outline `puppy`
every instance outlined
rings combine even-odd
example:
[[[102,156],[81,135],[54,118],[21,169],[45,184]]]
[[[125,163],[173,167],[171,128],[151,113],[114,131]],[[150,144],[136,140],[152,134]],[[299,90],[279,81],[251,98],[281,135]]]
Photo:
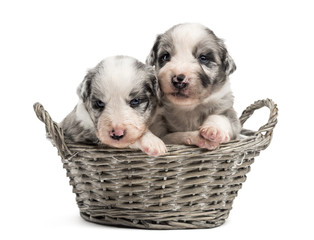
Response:
[[[178,144],[187,144],[196,145],[202,148],[213,149],[217,148],[220,144],[236,138],[240,132],[241,126],[236,113],[233,108],[233,96],[230,89],[229,76],[236,68],[235,64],[228,52],[223,41],[217,37],[211,30],[199,24],[188,23],[176,25],[164,33],[158,36],[148,57],[146,63],[155,67],[161,89],[163,94],[162,99],[163,106],[151,128],[153,132],[163,139],[165,143]]]
[[[133,58],[124,56],[114,56],[101,61],[95,68],[89,70],[83,81],[79,86],[77,90],[79,101],[73,111],[60,123],[60,127],[64,130],[65,137],[70,140],[75,142],[92,143],[100,143],[119,148],[131,147],[140,149],[149,155],[156,156],[165,154],[167,150],[162,140],[161,140],[149,131],[148,128],[152,122],[159,100],[160,91],[157,79],[153,68],[142,63]]]

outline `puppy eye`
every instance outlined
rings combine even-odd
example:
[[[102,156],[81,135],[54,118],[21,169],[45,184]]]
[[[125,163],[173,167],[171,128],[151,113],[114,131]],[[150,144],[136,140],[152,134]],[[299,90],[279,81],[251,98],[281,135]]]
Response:
[[[141,102],[141,100],[137,98],[133,99],[130,101],[130,106],[133,108],[137,107],[137,105],[138,107]]]
[[[94,103],[94,107],[98,109],[104,109],[105,105],[105,103],[99,100],[96,100]]]
[[[209,62],[209,58],[205,55],[200,55],[199,57],[199,61],[204,64],[207,64]]]
[[[167,53],[163,54],[160,58],[160,59],[162,62],[166,62],[170,61],[170,57],[171,58],[169,53]]]
[[[211,52],[209,52],[205,54],[201,54],[198,58],[199,62],[202,64],[214,63],[215,62],[215,58],[214,53],[210,51]]]

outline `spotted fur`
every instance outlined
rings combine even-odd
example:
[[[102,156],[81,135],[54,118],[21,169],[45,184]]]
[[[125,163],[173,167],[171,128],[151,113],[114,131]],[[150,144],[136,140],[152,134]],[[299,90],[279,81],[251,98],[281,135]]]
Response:
[[[234,98],[230,88],[229,75],[237,69],[234,62],[229,54],[223,41],[217,37],[211,30],[199,24],[187,23],[189,24],[180,24],[171,28],[163,34],[158,35],[147,59],[146,63],[155,67],[162,92],[162,101],[163,107],[159,112],[158,116],[151,129],[156,134],[162,138],[166,143],[183,144],[191,144],[210,149],[216,148],[221,143],[237,138],[240,130],[240,124],[233,106]]]
[[[74,109],[60,124],[64,131],[66,138],[75,142],[92,143],[100,143],[120,148],[128,147],[140,149],[146,153],[155,156],[163,154],[167,151],[163,142],[148,130],[153,120],[160,98],[160,92],[158,82],[153,68],[140,62],[134,58],[123,56],[115,56],[102,60],[95,68],[90,69],[82,82],[77,89],[77,93],[79,97],[79,102]]]

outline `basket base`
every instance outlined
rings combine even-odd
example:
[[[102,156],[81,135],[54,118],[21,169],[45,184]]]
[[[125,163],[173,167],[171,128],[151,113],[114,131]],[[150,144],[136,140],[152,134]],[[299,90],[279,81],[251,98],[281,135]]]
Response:
[[[225,223],[225,219],[227,218],[229,213],[223,216],[219,219],[215,219],[215,220],[211,222],[206,221],[195,221],[191,222],[181,221],[167,221],[161,222],[153,221],[133,220],[118,218],[112,218],[108,216],[94,217],[90,216],[90,215],[80,211],[80,216],[86,221],[98,224],[112,226],[117,227],[132,228],[136,228],[152,230],[165,230],[188,229],[206,229],[218,227]]]

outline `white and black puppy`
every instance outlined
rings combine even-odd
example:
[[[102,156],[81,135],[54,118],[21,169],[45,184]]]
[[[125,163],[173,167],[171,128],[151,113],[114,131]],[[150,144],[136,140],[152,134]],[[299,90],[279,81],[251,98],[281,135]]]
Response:
[[[229,76],[236,68],[235,64],[228,52],[223,41],[217,37],[212,31],[200,24],[187,23],[174,26],[163,34],[158,36],[148,57],[146,63],[155,67],[161,89],[163,94],[162,99],[163,107],[151,129],[153,133],[161,137],[166,143],[177,144],[187,144],[196,145],[203,148],[214,149],[218,147],[220,143],[226,142],[237,137],[240,131],[241,126],[233,107],[233,96],[230,89]]]
[[[119,148],[131,147],[140,149],[149,155],[156,156],[164,154],[167,150],[162,140],[157,137],[148,130],[159,103],[159,98],[160,92],[158,82],[153,68],[144,64],[133,58],[124,56],[115,56],[103,60],[94,68],[89,70],[83,81],[79,86],[77,91],[79,98],[79,102],[71,113],[60,123],[60,127],[64,130],[65,137],[75,142],[92,143],[100,143]]]

